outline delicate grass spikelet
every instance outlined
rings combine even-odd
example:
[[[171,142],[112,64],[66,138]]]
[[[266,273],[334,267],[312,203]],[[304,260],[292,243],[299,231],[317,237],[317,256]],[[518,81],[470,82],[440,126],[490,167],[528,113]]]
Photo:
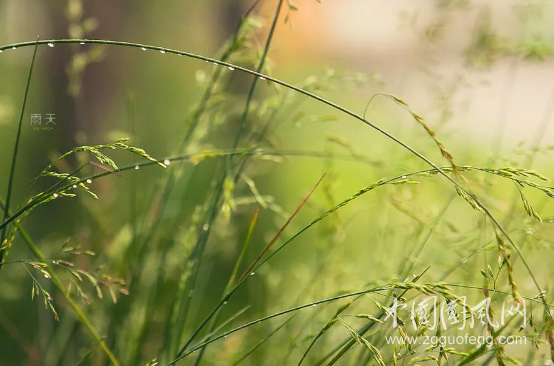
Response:
[[[242,178],[246,183],[249,187],[256,201],[262,208],[266,209],[268,206],[268,202],[266,202],[266,200],[259,192],[254,181],[250,178],[243,174]]]
[[[476,210],[482,212],[484,212],[480,205],[478,204],[476,199],[470,194],[462,190],[458,187],[455,187],[458,194],[461,197],[465,200]]]
[[[551,361],[554,362],[554,321],[550,313],[545,309],[545,321],[546,337],[550,347],[550,353]]]
[[[387,366],[378,348],[373,345],[362,336],[360,335],[345,322],[342,318],[338,317],[341,322],[349,332],[351,336],[355,341],[364,346],[368,349],[376,363],[380,366]]]
[[[235,203],[233,197],[233,193],[235,186],[233,179],[229,177],[226,177],[224,182],[223,201],[222,208],[221,208],[226,220],[230,219],[231,212],[235,207]]]
[[[527,198],[524,194],[521,188],[516,184],[516,186],[520,194],[521,199],[525,210],[529,216],[533,218],[542,223],[542,220],[540,216],[536,210],[532,207]]]
[[[486,284],[487,280],[485,278],[485,285],[483,289],[484,298],[489,300],[488,306],[486,307],[487,315],[487,322],[486,326],[489,333],[493,340],[493,343],[495,347],[495,357],[499,366],[506,366],[504,362],[505,353],[504,352],[504,346],[499,342],[497,333],[494,328],[492,323],[494,319],[494,312],[492,304],[490,300],[491,299],[489,290]]]
[[[326,137],[329,142],[336,144],[342,147],[348,151],[353,157],[361,158],[365,158],[363,155],[356,150],[352,143],[343,137],[333,135],[329,135]]]
[[[119,149],[127,151],[140,156],[166,169],[166,165],[152,157],[143,149],[125,144],[130,138],[121,138],[112,143],[78,147],[71,150],[62,155],[45,168],[42,173],[44,173],[48,171],[59,162],[64,159],[69,155],[81,152],[88,152],[95,156],[95,157],[101,164],[105,164],[111,167],[114,171],[120,170],[113,160],[102,152],[102,150],[112,150]]]
[[[506,269],[509,283],[511,287],[512,292],[512,296],[515,302],[519,304],[522,304],[521,296],[518,292],[518,288],[515,282],[513,274],[513,269],[512,264],[507,253],[506,246],[504,241],[499,233],[495,229],[495,234],[497,242],[497,246],[499,253],[503,260],[506,265]]]
[[[40,294],[43,298],[45,308],[51,312],[55,320],[58,321],[59,317],[57,312],[53,304],[53,299],[49,292],[45,290],[38,280],[27,270],[32,280],[32,284],[31,299],[34,300],[34,297]],[[47,279],[51,279],[51,275],[48,271],[48,266],[44,264],[37,262],[29,262],[27,263],[37,270]]]
[[[386,93],[377,93],[371,98],[366,107],[366,112],[373,100],[378,96],[383,96],[387,98],[391,99],[405,108],[412,116],[425,130],[430,137],[434,140],[440,151],[443,157],[447,159],[451,165],[454,173],[458,173],[458,168],[454,161],[454,157],[446,148],[443,143],[439,140],[434,131],[430,128],[422,117],[414,111],[411,108],[405,101],[398,97],[394,95]]]
[[[61,180],[65,180],[69,183],[73,184],[74,189],[76,185],[77,186],[85,190],[85,192],[93,197],[93,198],[98,199],[98,197],[94,192],[90,191],[89,187],[83,183],[81,178],[65,173],[60,173],[49,171],[41,174],[42,177],[53,177],[57,178]]]
[[[153,359],[146,364],[145,366],[158,366],[159,364],[158,360],[156,359],[158,358],[155,358]]]
[[[335,314],[320,331],[314,338],[304,353],[298,364],[300,366],[303,362],[309,352],[313,347],[319,338],[333,326],[339,319],[339,315],[349,307],[355,300],[347,303],[339,307]]]
[[[2,253],[2,263],[5,261],[8,255],[12,245],[15,239],[16,230],[14,229],[13,228],[0,246],[0,253]]]
[[[383,321],[368,314],[358,314],[354,316],[357,318],[364,319],[366,319],[374,322],[383,323]]]
[[[443,348],[444,352],[450,354],[452,354],[458,356],[465,357],[469,356],[469,354],[465,352],[459,351],[453,348]]]
[[[77,295],[87,303],[91,302],[89,296],[85,294],[80,284],[84,279],[88,280],[95,290],[98,298],[103,300],[103,288],[107,290],[114,304],[117,303],[117,293],[128,295],[129,293],[126,287],[124,280],[117,278],[112,278],[111,276],[94,272],[84,270],[76,267],[74,263],[63,259],[56,259],[51,262],[58,268],[65,271],[70,278],[72,279],[68,288],[67,293],[69,294],[74,286],[77,291]],[[76,247],[70,247],[62,250],[63,252],[75,255],[86,254],[90,255],[94,253],[87,251],[82,252],[76,250]]]
[[[187,159],[188,162],[195,166],[202,162],[203,160],[216,157],[225,156],[226,154],[222,151],[217,151],[213,150],[215,151],[205,151],[201,153],[193,154],[189,155]]]
[[[437,364],[440,364],[439,359],[439,358],[433,355],[427,355],[425,356],[417,357],[412,359],[408,364],[409,365],[418,365],[418,362],[423,362],[432,360],[437,362]]]
[[[168,167],[163,163],[152,157],[144,150],[143,149],[132,146],[130,146],[124,143],[125,142],[130,139],[128,138],[123,138],[113,143],[114,148],[119,148],[130,152],[140,156],[150,161],[155,163],[160,166],[164,168]]]

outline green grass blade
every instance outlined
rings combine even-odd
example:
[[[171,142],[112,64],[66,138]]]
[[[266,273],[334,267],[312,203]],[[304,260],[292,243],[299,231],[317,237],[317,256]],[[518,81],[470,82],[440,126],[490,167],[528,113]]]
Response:
[[[270,242],[262,251],[256,259],[248,268],[239,279],[236,284],[223,298],[207,317],[203,321],[200,325],[181,348],[178,353],[176,358],[182,355],[203,328],[209,321],[218,312],[221,307],[250,275],[254,267],[257,268],[258,264],[274,244],[288,226],[294,217],[295,217],[311,196],[324,177],[322,176],[304,199]]]
[[[27,78],[27,81],[21,110],[16,137],[13,151],[7,191],[4,210],[3,221],[7,219],[9,215],[10,206],[11,202],[13,185],[15,174],[18,152],[19,154],[19,147],[22,129],[22,125],[30,87],[34,67],[38,48],[38,38],[37,38]],[[4,258],[7,254],[9,247],[4,248],[6,249],[0,249],[0,269],[1,269]],[[0,238],[0,246],[2,246],[6,237],[7,227],[3,226]]]
[[[282,7],[284,0],[279,0],[276,9],[269,32],[260,61],[256,70],[257,73],[261,73],[263,69],[275,32],[277,23]],[[240,139],[244,130],[246,126],[246,122],[250,109],[250,107],[258,81],[258,77],[254,77],[247,96],[245,107],[242,114],[240,124],[233,144],[233,148],[235,148],[239,145]]]
[[[228,292],[231,288],[235,280],[239,268],[241,264],[245,254],[249,246],[254,229],[257,222],[258,216],[260,211],[261,210],[257,209],[252,219],[245,239],[239,256],[236,261],[231,275],[229,279],[223,294],[222,302],[226,301],[224,298]],[[209,333],[211,336],[214,332],[219,319],[220,312],[221,311],[217,310],[217,314],[213,318],[211,324],[209,328]],[[206,349],[204,346],[201,350],[195,362],[195,365],[199,365]],[[206,340],[210,339],[209,335]]]
[[[294,318],[296,314],[295,314],[288,319],[279,326],[257,344],[250,350],[239,359],[231,365],[233,366],[237,366],[241,363],[264,344],[274,335],[280,330]]]

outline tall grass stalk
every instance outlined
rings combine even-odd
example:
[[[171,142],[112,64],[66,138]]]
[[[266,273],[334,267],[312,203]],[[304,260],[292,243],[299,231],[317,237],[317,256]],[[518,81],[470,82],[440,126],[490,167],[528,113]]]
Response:
[[[27,103],[35,61],[38,48],[38,37],[35,45],[29,71],[27,77],[27,81],[25,89],[25,93],[23,98],[21,111],[12,156],[11,166],[8,181],[8,185],[4,209],[3,222],[9,217],[9,213],[12,195],[13,184],[14,180],[20,140],[21,138],[22,124],[25,112],[26,103]],[[3,226],[1,230],[0,241],[0,269],[1,269],[4,258],[9,249],[10,243],[5,242],[6,238],[7,226]]]

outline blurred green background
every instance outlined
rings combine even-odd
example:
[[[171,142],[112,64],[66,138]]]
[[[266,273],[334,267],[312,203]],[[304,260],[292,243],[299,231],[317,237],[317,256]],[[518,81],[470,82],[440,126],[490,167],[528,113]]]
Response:
[[[192,293],[181,292],[190,275],[192,246],[201,238],[225,163],[225,158],[172,162],[167,171],[154,165],[95,180],[89,186],[99,199],[80,193],[76,199],[62,198],[37,207],[22,223],[46,258],[55,259],[65,241],[98,254],[71,258],[79,268],[124,278],[131,293],[113,304],[108,294],[97,300],[93,286],[83,285],[92,303],[79,302],[123,365],[145,364],[156,356],[168,363],[175,350],[165,343],[178,293],[192,296],[180,346],[220,300],[257,208],[261,210],[239,276],[270,241],[322,175],[326,177],[277,243],[288,239],[319,215],[377,180],[429,168],[425,163],[366,125],[319,102],[262,80],[257,85],[240,148],[256,142],[256,147],[276,152],[276,156],[256,156],[247,164],[230,195],[216,210]],[[263,73],[310,90],[362,116],[370,97],[379,92],[397,94],[425,119],[460,165],[498,168],[510,166],[534,169],[553,178],[552,151],[554,4],[550,1],[383,1],[352,0],[319,2],[299,0],[282,8]],[[253,76],[205,62],[151,50],[101,45],[58,44],[39,46],[26,107],[14,181],[13,208],[28,199],[24,186],[55,158],[77,146],[109,143],[123,137],[161,161],[182,154],[232,148]],[[422,184],[383,187],[367,194],[318,223],[263,266],[238,292],[223,311],[220,322],[248,305],[248,309],[233,322],[235,326],[290,307],[375,285],[404,280],[402,276],[421,272],[431,265],[422,282],[447,282],[483,286],[480,270],[498,259],[495,251],[478,249],[494,241],[493,224],[469,206],[443,177],[420,178]],[[112,2],[0,0],[0,44],[69,38],[121,40],[185,51],[218,59],[253,1],[225,0],[151,2],[134,0]],[[31,300],[33,268],[15,262],[0,269],[0,365],[102,365],[109,362],[50,280],[39,280],[53,296],[60,322],[42,307],[42,298]],[[524,190],[544,221],[540,224],[526,214],[513,183],[477,172],[465,173],[467,184],[500,220],[522,249],[544,291],[552,288],[553,205],[540,193]],[[0,52],[0,191],[5,198],[16,133],[33,46]],[[338,307],[330,305],[297,317],[242,363],[254,365],[295,365],[305,348]],[[440,165],[448,166],[432,139],[402,106],[382,97],[374,100],[365,117]],[[262,1],[254,10],[242,48],[232,55],[229,62],[256,70],[278,2]],[[230,365],[285,320],[277,319],[212,344],[204,357],[203,364]],[[525,267],[516,258],[514,270],[521,295],[532,297],[538,293]],[[201,119],[193,116],[216,69],[222,69],[215,93]],[[17,236],[6,262],[35,259],[21,238]],[[55,127],[51,131],[33,130],[30,114],[55,114]],[[86,152],[61,163],[58,171],[70,172],[94,158]],[[321,344],[310,364],[314,363],[349,333],[338,332]],[[120,167],[143,160],[124,151],[107,151]],[[530,364],[544,361],[547,347],[531,353],[529,346],[515,355],[529,355]],[[199,125],[190,142],[182,149],[181,142],[195,121]],[[79,173],[84,177],[102,172],[90,163]],[[47,189],[53,181],[44,178],[31,193]],[[164,183],[170,173],[177,176],[169,191]],[[359,306],[369,313],[374,307],[370,301]],[[415,257],[412,250],[423,242],[425,248]],[[414,264],[409,274],[400,269],[408,262]],[[71,278],[60,270],[60,277],[67,286]],[[313,156],[289,156],[290,150]],[[504,273],[499,288],[508,289]],[[481,292],[464,290],[477,299]]]

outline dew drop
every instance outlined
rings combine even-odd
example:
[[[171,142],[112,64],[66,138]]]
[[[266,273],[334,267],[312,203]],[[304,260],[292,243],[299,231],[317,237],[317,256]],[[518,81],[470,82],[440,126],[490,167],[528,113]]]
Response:
[[[0,50],[0,53],[3,53],[3,50]]]
[[[76,183],[74,186],[73,184],[73,188],[76,189],[77,187]]]
[[[401,178],[404,179],[408,177],[406,175],[402,175]]]
[[[263,81],[266,80],[268,80],[264,77],[260,76],[259,79]]]
[[[147,49],[145,47],[141,47],[141,50],[146,51]]]
[[[255,272],[253,272],[250,274],[251,276],[255,275]]]
[[[218,64],[215,62],[212,63],[217,66]]]
[[[165,164],[163,165],[169,166],[171,163],[171,161],[167,159],[165,159],[163,163]]]
[[[52,263],[56,265],[60,263],[59,262],[58,260],[53,260]]]
[[[164,54],[167,52],[164,50],[160,50],[160,53]]]
[[[498,174],[499,172],[495,170],[493,172],[494,174]]]
[[[313,304],[312,307],[317,307],[317,304]]]
[[[86,43],[84,42],[80,42],[80,45],[84,45]]]
[[[208,224],[204,224],[203,227],[203,229],[204,231],[208,231],[209,227],[209,225]]]
[[[228,303],[228,301],[224,301],[223,304],[223,305],[227,305]]]
[[[92,183],[92,179],[87,179],[87,183],[90,184]]]
[[[134,169],[137,170],[139,170],[139,166],[137,164]]]
[[[49,42],[48,45],[51,49],[52,48],[54,47],[54,43]]]
[[[230,67],[229,65],[228,69],[231,71],[234,71],[236,69],[234,67]]]
[[[54,193],[53,196],[54,198],[58,198],[60,196],[56,193]]]
[[[16,50],[18,48],[14,46],[13,45],[12,50]]]

